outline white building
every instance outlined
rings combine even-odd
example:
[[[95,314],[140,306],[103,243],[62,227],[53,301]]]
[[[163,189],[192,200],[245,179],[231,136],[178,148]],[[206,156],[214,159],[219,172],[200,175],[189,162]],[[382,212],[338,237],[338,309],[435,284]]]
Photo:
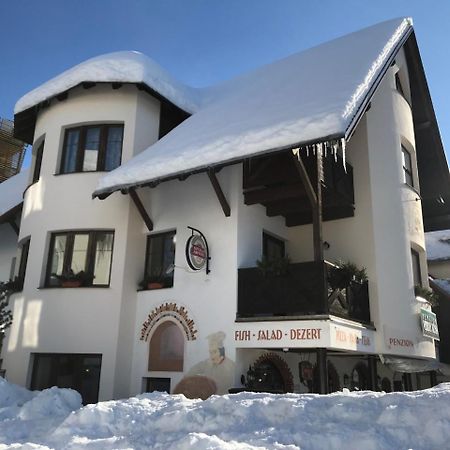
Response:
[[[37,389],[53,384],[80,389],[86,402],[126,396],[154,388],[203,396],[244,387],[280,391],[327,391],[342,388],[406,389],[431,385],[429,375],[409,375],[435,368],[435,341],[420,325],[420,302],[414,297],[415,284],[428,285],[423,227],[444,228],[449,223],[450,185],[448,170],[411,22],[408,18],[382,23],[289,57],[222,84],[201,90],[183,86],[147,57],[133,52],[121,52],[90,59],[53,79],[21,98],[15,107],[16,136],[33,144],[32,178],[25,194],[19,242],[30,246],[23,290],[11,296],[14,319],[2,352],[8,380]],[[368,281],[346,279],[330,262],[346,261],[366,270]]]

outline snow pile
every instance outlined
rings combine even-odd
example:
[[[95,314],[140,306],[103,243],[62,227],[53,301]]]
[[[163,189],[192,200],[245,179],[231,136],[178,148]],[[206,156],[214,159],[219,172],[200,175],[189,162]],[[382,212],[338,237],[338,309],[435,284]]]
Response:
[[[0,448],[109,449],[194,449],[198,450],[227,449],[342,449],[416,449],[447,448],[450,437],[450,384],[442,384],[434,388],[422,391],[405,393],[343,392],[323,396],[312,394],[292,394],[280,395],[245,393],[223,396],[214,396],[205,401],[187,399],[183,396],[159,393],[145,394],[125,400],[104,402],[84,407],[71,413],[72,408],[77,407],[73,391],[53,388],[40,394],[30,393],[32,408],[25,403],[16,413],[16,417],[0,421]],[[50,398],[59,406],[55,411],[48,408]],[[1,383],[0,391],[16,389]]]

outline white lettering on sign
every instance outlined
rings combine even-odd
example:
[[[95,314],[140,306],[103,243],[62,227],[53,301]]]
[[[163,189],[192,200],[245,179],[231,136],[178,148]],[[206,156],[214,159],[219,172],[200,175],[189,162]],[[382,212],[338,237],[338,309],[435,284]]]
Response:
[[[369,337],[364,335],[360,336],[359,336],[355,333],[345,331],[340,329],[336,329],[336,341],[343,343],[349,343],[355,345],[371,346],[371,341]]]

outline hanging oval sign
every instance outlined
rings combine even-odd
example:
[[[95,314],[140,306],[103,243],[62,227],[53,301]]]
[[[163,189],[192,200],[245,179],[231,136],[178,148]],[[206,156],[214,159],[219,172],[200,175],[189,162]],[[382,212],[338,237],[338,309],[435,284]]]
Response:
[[[207,246],[205,239],[201,235],[195,234],[190,236],[186,244],[186,257],[188,264],[190,268],[197,271],[203,269],[207,262],[208,257]]]

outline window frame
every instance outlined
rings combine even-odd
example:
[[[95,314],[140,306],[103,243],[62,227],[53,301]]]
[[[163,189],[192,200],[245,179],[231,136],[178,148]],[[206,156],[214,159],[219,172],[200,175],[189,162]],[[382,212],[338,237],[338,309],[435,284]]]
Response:
[[[99,123],[97,124],[89,124],[65,128],[64,131],[64,136],[58,173],[60,175],[64,174],[81,173],[101,172],[113,170],[121,165],[122,159],[124,132],[124,123]],[[118,166],[108,170],[105,168],[108,137],[110,128],[116,128],[121,126],[122,132],[122,136],[119,162]],[[86,138],[88,129],[100,128],[97,163],[95,170],[83,170],[83,162],[84,162]],[[68,136],[70,131],[77,131],[79,132],[75,158],[75,171],[65,171],[64,167],[67,155],[67,146]]]
[[[16,275],[14,276],[14,280],[17,288],[17,292],[21,292],[23,289],[26,274],[26,270],[28,261],[29,250],[31,238],[29,235],[28,237],[22,240],[19,246],[20,252],[20,257]]]
[[[43,153],[45,142],[45,137],[39,144],[36,150],[33,171],[32,184],[33,184],[39,181],[41,172],[42,162]]]
[[[174,271],[172,272],[171,277],[171,284],[166,286],[149,288],[148,285],[151,281],[148,281],[149,276],[148,274],[149,270],[149,254],[150,240],[159,237],[168,236],[172,236],[173,240],[176,236],[176,229],[167,231],[149,234],[147,235],[146,246],[145,260],[144,267],[144,283],[147,279],[147,286],[142,286],[142,290],[154,290],[170,288],[174,287]],[[174,242],[173,263],[171,264],[175,264],[176,250],[176,245]],[[163,266],[163,260],[160,265]]]
[[[263,257],[268,258],[268,248],[269,242],[276,245],[277,246],[282,250],[281,253],[281,258],[284,258],[286,255],[286,245],[285,241],[272,235],[272,234],[268,233],[265,231],[263,231],[262,236],[262,253]]]
[[[51,269],[56,236],[66,236],[66,242],[64,251],[63,272],[69,270],[73,259],[73,247],[76,234],[77,235],[88,235],[88,242],[86,256],[86,268],[85,273],[88,275],[94,276],[96,247],[97,241],[97,235],[104,233],[112,234],[111,258],[108,277],[108,284],[93,284],[93,281],[88,285],[77,286],[77,287],[102,288],[109,288],[111,283],[111,276],[114,252],[115,230],[95,229],[97,230],[72,230],[51,232],[47,260],[44,284],[44,288],[67,288],[69,287],[60,285],[56,286],[50,285]]]
[[[420,258],[420,252],[415,249],[411,247],[411,262],[412,266],[413,284],[415,286],[417,285],[422,287],[423,286],[422,277],[422,268]],[[419,280],[415,280],[415,273],[417,269]]]
[[[403,180],[404,184],[405,184],[415,189],[414,175],[413,166],[413,162],[412,153],[408,150],[404,144],[401,144],[402,160],[402,172]],[[409,167],[406,167],[404,163],[408,160],[407,159],[409,160]],[[408,158],[403,157],[406,154]],[[409,178],[411,181],[411,183],[409,183]]]

